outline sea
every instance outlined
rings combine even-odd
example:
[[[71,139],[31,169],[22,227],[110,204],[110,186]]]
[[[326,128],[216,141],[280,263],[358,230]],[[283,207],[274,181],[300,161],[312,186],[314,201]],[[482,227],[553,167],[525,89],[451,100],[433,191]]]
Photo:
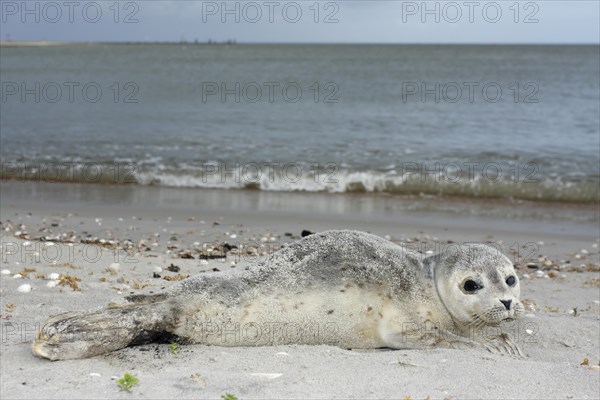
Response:
[[[40,181],[94,184],[101,183],[237,190],[449,196],[476,198],[500,198],[573,203],[597,203],[600,199],[600,47],[596,45],[293,45],[160,43],[150,44],[91,44],[0,47],[0,151],[2,180]]]

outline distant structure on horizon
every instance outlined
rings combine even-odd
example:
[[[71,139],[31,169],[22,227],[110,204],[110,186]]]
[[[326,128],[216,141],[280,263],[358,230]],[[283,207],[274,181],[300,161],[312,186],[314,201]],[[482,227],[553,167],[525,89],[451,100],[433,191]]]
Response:
[[[229,39],[226,41],[221,42],[215,41],[209,38],[207,43],[210,45],[217,44],[223,44],[232,45],[237,44],[236,40],[232,39]],[[199,44],[197,40],[196,39],[195,44]]]

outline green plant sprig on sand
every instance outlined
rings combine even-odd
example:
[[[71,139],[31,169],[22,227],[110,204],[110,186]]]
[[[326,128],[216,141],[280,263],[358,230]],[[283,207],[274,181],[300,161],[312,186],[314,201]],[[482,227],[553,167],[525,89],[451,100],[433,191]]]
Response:
[[[173,342],[169,344],[169,348],[172,354],[176,354],[178,352],[179,348],[179,344],[177,342]]]
[[[117,384],[121,387],[122,390],[131,391],[131,390],[135,384],[136,385],[139,381],[139,379],[132,375],[128,373],[125,373],[123,378],[121,378],[117,380]]]

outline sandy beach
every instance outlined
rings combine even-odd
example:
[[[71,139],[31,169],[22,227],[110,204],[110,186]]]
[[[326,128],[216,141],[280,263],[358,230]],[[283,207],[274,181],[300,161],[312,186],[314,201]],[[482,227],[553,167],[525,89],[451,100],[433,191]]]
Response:
[[[174,189],[152,187],[4,182],[1,186],[2,258],[1,270],[2,366],[2,398],[218,398],[230,392],[239,398],[392,398],[431,399],[504,398],[543,399],[598,398],[600,387],[600,292],[598,214],[595,208],[523,203],[492,203],[466,204],[460,201],[376,196],[348,196],[240,191]],[[490,242],[499,245],[516,265],[527,310],[524,318],[501,328],[514,336],[526,356],[522,359],[474,349],[386,350],[355,351],[328,346],[293,346],[224,348],[186,344],[174,351],[166,344],[137,346],[89,359],[52,362],[34,357],[30,349],[36,329],[48,316],[66,311],[96,309],[129,294],[159,293],[183,278],[200,273],[232,274],[288,242],[299,239],[302,230],[319,231],[342,228],[364,230],[397,242],[407,242],[421,249],[435,251],[452,242]],[[225,243],[238,247],[221,258],[200,257],[209,248]],[[130,392],[122,391],[115,380],[128,372],[140,379]],[[30,285],[31,291],[21,292],[23,285]]]

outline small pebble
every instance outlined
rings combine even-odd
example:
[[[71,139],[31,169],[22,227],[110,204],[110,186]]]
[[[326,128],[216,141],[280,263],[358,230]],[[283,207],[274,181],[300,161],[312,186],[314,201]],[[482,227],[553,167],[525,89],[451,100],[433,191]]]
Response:
[[[533,333],[533,330],[529,329],[526,329],[526,333],[530,335],[534,334]]]
[[[12,276],[14,277],[12,278],[16,279],[20,279],[23,277],[19,274],[16,274]]]
[[[101,374],[97,373],[90,373],[89,376],[92,377],[101,377]]]
[[[545,275],[544,271],[538,270],[537,272],[536,270],[536,274],[535,272],[536,277],[540,278],[545,276]]]
[[[116,275],[120,270],[120,264],[118,263],[112,263],[108,268],[109,272],[113,275]]]
[[[173,272],[177,273],[180,272],[180,267],[177,266],[171,263],[171,265],[167,267],[167,270]]]
[[[579,254],[577,254],[573,257],[575,257],[575,259],[580,259],[583,257]]]
[[[56,287],[58,285],[58,281],[56,280],[52,280],[47,282],[46,286],[50,288]]]
[[[17,289],[17,291],[23,293],[27,293],[31,292],[32,288],[30,284],[22,284],[24,285],[20,285]]]
[[[585,249],[581,249],[580,253],[581,252],[583,254],[588,254],[588,251]]]
[[[60,274],[56,273],[52,273],[49,275],[49,279],[52,280],[58,280],[60,278]]]
[[[158,266],[154,266],[156,267],[153,267],[153,272],[159,274],[162,272],[162,268]]]
[[[0,271],[0,274],[3,275],[9,275],[11,274],[10,270],[6,269],[2,269],[4,270]]]
[[[231,234],[230,237],[232,239],[236,239],[237,237],[237,235],[235,234]]]

